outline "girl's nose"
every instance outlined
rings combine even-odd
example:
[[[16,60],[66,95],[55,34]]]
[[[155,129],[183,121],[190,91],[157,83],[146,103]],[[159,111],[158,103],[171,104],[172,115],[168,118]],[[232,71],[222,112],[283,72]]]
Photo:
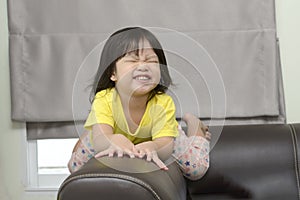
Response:
[[[139,71],[144,71],[142,72],[147,71],[148,71],[148,67],[146,63],[141,61],[142,62],[139,62],[136,69]]]

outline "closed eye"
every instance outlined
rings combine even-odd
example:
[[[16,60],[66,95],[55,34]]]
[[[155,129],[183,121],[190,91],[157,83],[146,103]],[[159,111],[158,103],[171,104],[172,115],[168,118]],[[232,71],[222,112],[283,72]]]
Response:
[[[156,54],[152,54],[152,55],[146,57],[146,62],[149,63],[159,63],[159,62],[158,58]]]
[[[159,63],[159,61],[157,60],[147,60],[147,63]]]
[[[125,59],[124,62],[130,63],[137,62],[139,60],[133,59]]]

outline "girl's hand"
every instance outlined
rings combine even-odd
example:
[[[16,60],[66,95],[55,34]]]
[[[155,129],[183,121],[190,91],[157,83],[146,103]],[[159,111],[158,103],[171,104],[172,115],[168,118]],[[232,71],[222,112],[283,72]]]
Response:
[[[134,144],[123,135],[121,134],[115,134],[110,137],[110,139],[111,145],[105,150],[100,152],[95,155],[95,158],[99,158],[105,156],[113,157],[115,153],[119,157],[123,157],[124,154],[129,156],[130,158],[134,158],[137,153]]]
[[[146,155],[146,160],[150,162],[151,161],[153,161],[160,169],[164,170],[168,170],[167,166],[164,164],[158,156],[156,149],[156,145],[154,142],[150,141],[146,142],[145,142],[135,145],[135,149],[136,149],[137,153],[136,155],[140,158],[144,158]]]

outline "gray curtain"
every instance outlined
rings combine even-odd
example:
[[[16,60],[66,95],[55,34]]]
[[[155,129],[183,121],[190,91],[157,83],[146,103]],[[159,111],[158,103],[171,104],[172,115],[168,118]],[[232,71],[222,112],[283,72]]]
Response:
[[[208,124],[234,124],[285,123],[284,100],[278,41],[276,34],[274,0],[193,0],[189,1],[179,0],[153,1],[127,0],[106,1],[102,0],[22,0],[24,1],[8,0],[10,59],[11,81],[12,119],[27,122],[28,139],[45,138],[61,138],[78,136],[90,108],[89,93],[103,43],[112,32],[125,26],[142,26],[150,29],[156,34],[166,51],[169,67],[174,84],[169,91],[177,105],[177,117],[180,118],[184,112],[191,112],[199,116]]]

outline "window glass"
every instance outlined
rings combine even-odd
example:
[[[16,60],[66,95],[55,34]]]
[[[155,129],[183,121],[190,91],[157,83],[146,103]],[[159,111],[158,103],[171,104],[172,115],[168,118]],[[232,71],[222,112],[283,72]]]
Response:
[[[37,159],[38,165],[38,174],[69,174],[69,171],[67,167],[67,164],[71,156],[72,151],[74,146],[78,139],[74,138],[76,139],[51,139],[37,140],[37,151],[38,161]]]

